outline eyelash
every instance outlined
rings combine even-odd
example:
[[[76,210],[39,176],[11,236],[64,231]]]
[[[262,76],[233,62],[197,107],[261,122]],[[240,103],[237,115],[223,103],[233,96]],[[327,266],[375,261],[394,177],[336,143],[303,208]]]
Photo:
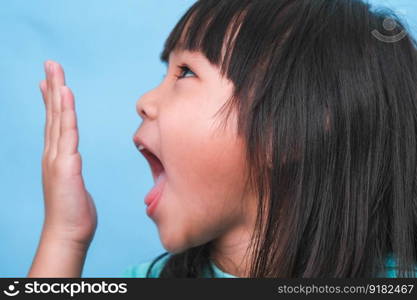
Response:
[[[191,73],[193,73],[194,75],[194,73],[188,66],[184,65],[178,65],[177,67],[181,69],[182,72],[180,73],[181,74],[186,71],[191,71]],[[176,79],[182,79],[187,77],[183,77],[180,75],[179,76],[177,75],[174,76],[178,78]]]

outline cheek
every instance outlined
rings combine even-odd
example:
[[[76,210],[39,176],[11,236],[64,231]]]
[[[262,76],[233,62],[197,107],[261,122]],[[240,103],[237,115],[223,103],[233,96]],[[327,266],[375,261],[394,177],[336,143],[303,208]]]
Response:
[[[243,143],[236,135],[236,117],[231,116],[226,127],[220,126],[220,116],[216,119],[212,118],[216,110],[205,107],[188,109],[193,110],[195,114],[174,114],[166,121],[165,128],[161,128],[161,140],[163,144],[164,154],[169,179],[172,184],[172,191],[184,196],[184,205],[191,206],[200,199],[207,205],[212,205],[223,199],[234,198],[243,184],[244,166]]]
[[[161,211],[159,226],[161,230],[164,225],[165,236],[175,240],[174,235],[184,240],[181,244],[192,244],[197,245],[213,239],[240,217],[241,201],[243,195],[245,174],[243,150],[244,146],[241,140],[236,137],[234,126],[234,120],[231,116],[227,128],[217,127],[219,123],[210,118],[211,114],[197,116],[180,114],[181,118],[175,118],[167,119],[165,124],[161,123],[165,128],[161,128],[161,139],[164,151],[164,161],[166,165],[168,179],[166,188],[164,192],[164,205]]]

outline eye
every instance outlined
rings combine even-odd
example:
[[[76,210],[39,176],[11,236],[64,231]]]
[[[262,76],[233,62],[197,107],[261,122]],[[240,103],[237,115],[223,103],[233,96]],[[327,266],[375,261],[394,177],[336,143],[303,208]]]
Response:
[[[180,76],[174,76],[178,78],[179,79],[187,78],[182,76],[185,72],[185,75],[188,71],[195,75],[195,73],[189,68],[187,67],[189,66],[184,65],[180,65],[178,66],[181,70]]]

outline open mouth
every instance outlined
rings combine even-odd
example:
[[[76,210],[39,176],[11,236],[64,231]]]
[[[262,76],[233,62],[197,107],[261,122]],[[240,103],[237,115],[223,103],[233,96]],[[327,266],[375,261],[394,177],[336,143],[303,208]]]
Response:
[[[144,156],[147,160],[151,168],[153,178],[155,183],[160,175],[165,172],[165,170],[162,163],[158,158],[158,157],[151,152],[145,148],[141,150],[140,151]]]
[[[154,181],[154,185],[145,197],[145,203],[147,206],[147,213],[149,216],[153,215],[156,208],[157,203],[160,202],[157,200],[161,197],[166,181],[166,175],[165,170],[162,163],[157,156],[150,151],[143,147],[141,147],[140,151],[144,156],[147,160],[151,168],[152,174]]]

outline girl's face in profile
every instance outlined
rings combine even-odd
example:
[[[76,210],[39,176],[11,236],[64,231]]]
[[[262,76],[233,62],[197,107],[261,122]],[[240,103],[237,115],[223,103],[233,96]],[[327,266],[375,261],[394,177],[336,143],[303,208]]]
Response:
[[[153,151],[160,159],[165,169],[166,181],[160,198],[152,217],[158,227],[160,239],[165,249],[175,254],[191,247],[200,245],[233,232],[237,232],[250,224],[251,219],[248,206],[249,202],[245,183],[246,169],[244,165],[244,143],[237,135],[237,112],[233,111],[224,127],[220,125],[223,115],[215,115],[233,93],[233,83],[220,76],[219,69],[208,61],[200,52],[175,51],[170,54],[168,71],[160,85],[143,95],[137,102],[137,111],[144,121],[136,133]],[[183,69],[179,68],[185,64],[188,68]]]

